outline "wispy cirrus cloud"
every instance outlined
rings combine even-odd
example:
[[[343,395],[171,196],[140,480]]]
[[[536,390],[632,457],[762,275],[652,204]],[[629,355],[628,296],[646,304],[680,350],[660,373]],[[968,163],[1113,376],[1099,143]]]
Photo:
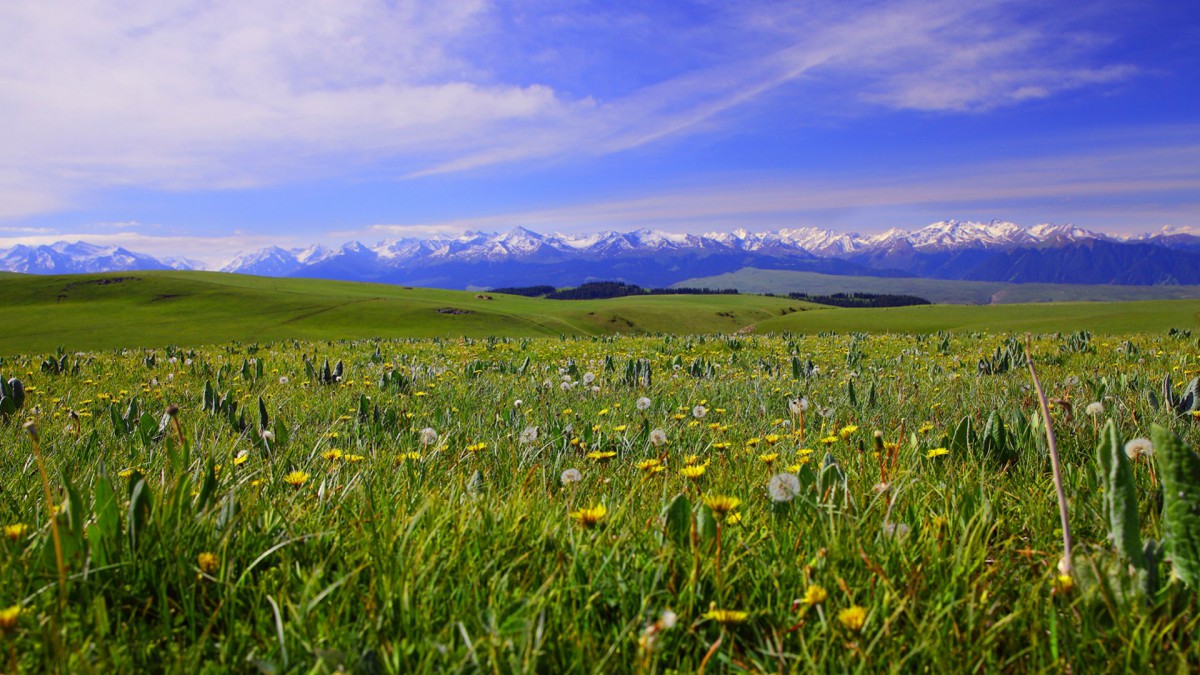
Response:
[[[591,13],[555,4],[349,0],[333,3],[299,0],[131,0],[116,7],[102,0],[70,0],[60,3],[13,2],[0,5],[0,200],[0,218],[60,209],[84,196],[120,186],[176,191],[254,187],[325,176],[347,176],[381,161],[410,177],[524,160],[608,154],[721,128],[725,114],[783,88],[796,96],[795,116],[819,116],[868,108],[978,111],[1132,77],[1134,65],[1106,62],[1096,56],[1101,38],[1061,22],[1020,16],[1027,2],[917,0],[851,3],[757,1],[718,7],[701,2],[687,8],[720,14],[695,23],[688,12],[610,7]],[[585,77],[605,64],[572,79],[562,28],[585,13],[591,21],[576,33],[583,48],[621,41],[629,31],[643,34],[640,57],[656,64],[649,79],[633,72],[602,85]]]

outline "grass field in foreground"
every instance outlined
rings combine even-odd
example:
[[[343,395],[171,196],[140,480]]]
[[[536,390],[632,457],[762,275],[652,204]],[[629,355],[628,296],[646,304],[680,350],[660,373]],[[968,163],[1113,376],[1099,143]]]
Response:
[[[894,278],[830,275],[810,272],[745,268],[736,272],[680,282],[677,287],[735,288],[744,293],[772,293],[783,295],[793,292],[828,294],[843,292],[906,294],[919,296],[938,304],[967,304],[972,305],[1086,301],[1100,302],[1187,299],[1200,299],[1200,286],[1135,286],[984,282],[910,278]]]
[[[0,337],[0,354],[54,350],[61,345],[70,350],[264,341],[291,338],[312,340],[371,337],[537,336],[669,333],[797,332],[852,331],[875,332],[996,331],[1092,332],[1114,334],[1196,328],[1200,300],[1174,301],[973,306],[932,306],[883,309],[838,309],[786,299],[752,295],[649,296],[590,301],[556,301],[493,294],[306,279],[280,279],[200,272],[140,272],[66,276],[18,276],[0,279],[0,300],[4,321]]]

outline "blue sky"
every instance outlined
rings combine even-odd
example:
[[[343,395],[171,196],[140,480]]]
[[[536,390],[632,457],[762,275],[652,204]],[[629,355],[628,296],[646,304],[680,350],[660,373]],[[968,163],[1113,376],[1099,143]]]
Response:
[[[351,0],[125,0],[9,1],[0,8],[0,246],[79,239],[216,263],[242,249],[511,229],[571,232],[649,228],[689,231],[815,226],[865,233],[952,218],[1067,223],[1118,234],[1200,226],[1200,4],[1175,1],[1059,3],[990,0],[595,2],[565,0],[420,2]]]

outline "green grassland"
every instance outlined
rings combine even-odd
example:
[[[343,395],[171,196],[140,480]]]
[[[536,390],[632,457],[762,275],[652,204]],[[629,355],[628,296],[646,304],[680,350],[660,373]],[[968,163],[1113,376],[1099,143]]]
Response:
[[[843,292],[906,294],[919,296],[940,304],[995,304],[1084,301],[1132,301],[1200,298],[1200,286],[1123,286],[1107,285],[1027,284],[906,278],[891,278],[829,275],[809,272],[745,268],[736,272],[681,281],[677,287],[735,288],[744,293],[772,293],[783,295],[793,292],[824,294]]]
[[[517,337],[671,333],[675,334],[860,331],[868,332],[1003,331],[1070,332],[1084,329],[1105,335],[1196,328],[1200,300],[976,306],[948,305],[879,309],[840,309],[782,298],[753,295],[702,295],[646,296],[587,301],[559,301],[494,294],[305,279],[281,279],[202,272],[139,272],[65,276],[16,276],[0,279],[5,328],[0,334],[0,354],[53,350],[60,346],[71,350],[294,339],[330,339],[380,337]]]

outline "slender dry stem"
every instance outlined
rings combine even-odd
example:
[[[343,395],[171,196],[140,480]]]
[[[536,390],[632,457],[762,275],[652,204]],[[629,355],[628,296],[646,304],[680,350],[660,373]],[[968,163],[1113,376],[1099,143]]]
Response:
[[[1051,459],[1053,476],[1059,507],[1063,535],[1064,555],[1059,564],[1059,569],[1062,574],[1070,575],[1072,568],[1072,545],[1070,533],[1068,506],[1062,479],[1061,466],[1047,400],[1033,364],[1031,335],[1026,334],[1026,355],[1029,368],[1039,402],[1041,412],[1044,422]]]

